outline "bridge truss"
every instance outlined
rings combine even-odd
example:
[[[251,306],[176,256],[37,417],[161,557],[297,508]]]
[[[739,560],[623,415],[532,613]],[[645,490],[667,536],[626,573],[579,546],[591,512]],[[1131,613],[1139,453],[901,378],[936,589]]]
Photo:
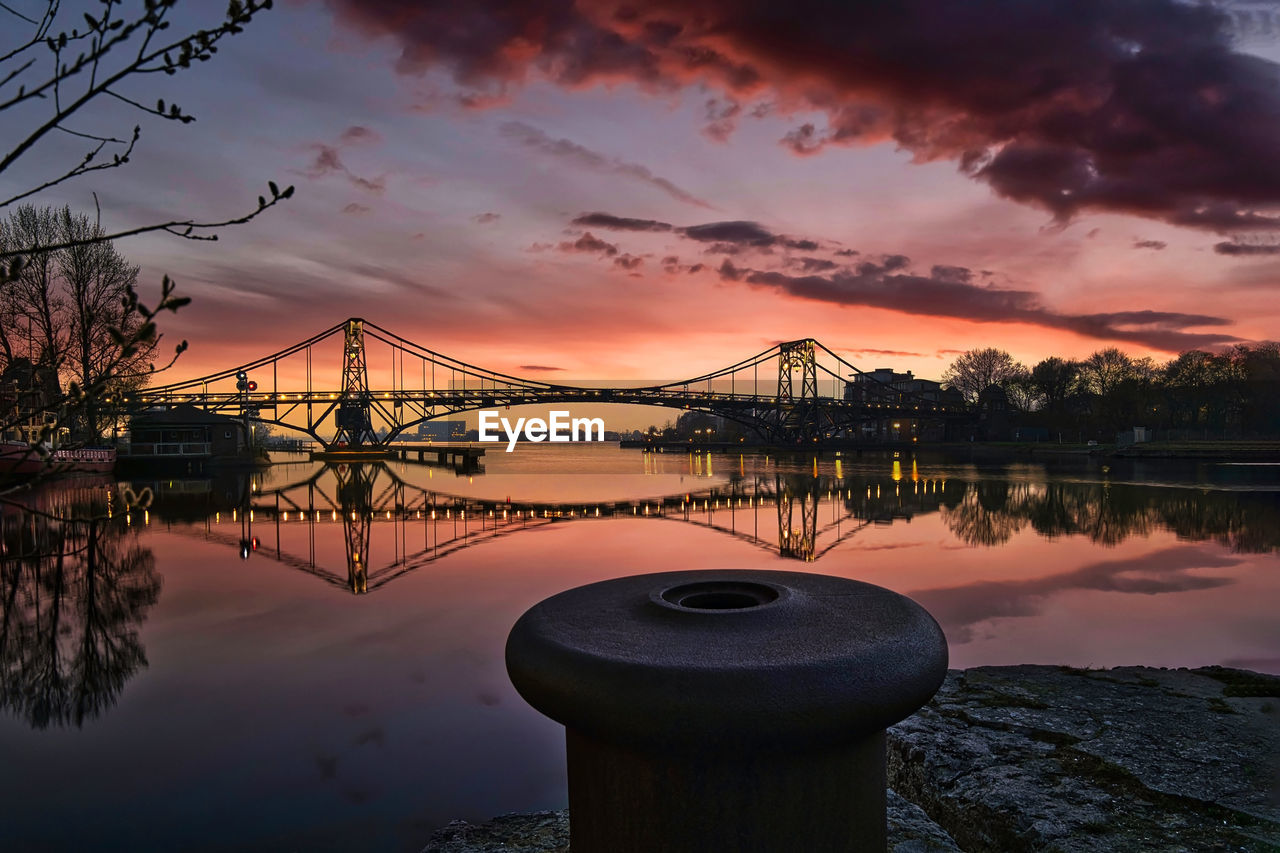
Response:
[[[359,318],[352,318],[278,352],[209,375],[142,390],[123,399],[125,412],[185,405],[303,432],[325,447],[374,447],[390,443],[420,423],[473,410],[535,405],[619,403],[657,406],[708,413],[741,424],[772,444],[799,444],[855,435],[863,423],[901,419],[943,421],[965,416],[963,404],[900,387],[860,369],[814,339],[783,342],[730,366],[679,381],[640,386],[588,387],[533,380],[483,368],[440,354]],[[342,369],[324,367],[319,356],[342,340]],[[378,368],[371,367],[371,350],[376,350]],[[282,372],[293,386],[280,382]],[[254,382],[236,381],[248,375]]]

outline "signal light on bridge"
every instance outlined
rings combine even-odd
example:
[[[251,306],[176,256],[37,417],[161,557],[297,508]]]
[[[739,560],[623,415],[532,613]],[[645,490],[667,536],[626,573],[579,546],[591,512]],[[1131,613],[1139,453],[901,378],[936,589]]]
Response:
[[[252,392],[257,390],[258,386],[258,382],[251,380],[247,381],[247,390]]]
[[[247,379],[247,371],[241,370],[236,373],[236,377],[238,381],[243,381]]]

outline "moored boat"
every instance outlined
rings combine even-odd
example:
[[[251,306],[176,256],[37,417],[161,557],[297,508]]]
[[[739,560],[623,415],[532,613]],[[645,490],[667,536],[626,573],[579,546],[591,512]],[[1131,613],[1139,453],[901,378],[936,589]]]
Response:
[[[6,441],[0,445],[0,475],[31,475],[45,473],[104,473],[112,471],[116,462],[116,450],[110,447],[60,448],[49,452],[20,441]]]

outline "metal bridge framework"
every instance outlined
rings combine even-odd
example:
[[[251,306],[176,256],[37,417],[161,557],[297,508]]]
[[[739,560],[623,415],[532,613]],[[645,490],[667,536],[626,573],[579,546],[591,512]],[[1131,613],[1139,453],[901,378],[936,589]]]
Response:
[[[365,320],[353,318],[279,352],[202,377],[141,390],[121,400],[123,413],[185,404],[303,432],[328,449],[337,447],[362,448],[386,445],[419,423],[472,410],[527,405],[621,403],[658,406],[709,413],[746,426],[772,444],[799,444],[850,435],[866,422],[893,419],[945,421],[966,416],[963,405],[899,389],[860,369],[812,338],[785,342],[725,368],[680,381],[639,387],[596,388],[543,382],[481,368],[427,349]],[[330,389],[318,386],[314,351],[337,334],[343,335],[343,362],[339,387]],[[384,387],[371,388],[367,342],[370,338],[390,352],[390,370],[382,372]],[[305,388],[284,390],[278,380],[281,364],[290,367],[305,364]],[[241,372],[263,378],[257,390],[248,392],[235,388],[234,379]],[[375,422],[386,430],[383,438],[374,431]],[[263,373],[271,372],[269,390]]]

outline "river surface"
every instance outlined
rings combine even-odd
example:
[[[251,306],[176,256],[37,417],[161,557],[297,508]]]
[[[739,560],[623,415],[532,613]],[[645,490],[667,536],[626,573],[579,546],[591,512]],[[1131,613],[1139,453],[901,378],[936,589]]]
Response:
[[[22,499],[39,513],[5,508],[0,559],[0,851],[162,850],[416,850],[446,821],[566,805],[562,729],[530,709],[510,687],[502,661],[506,633],[524,609],[565,588],[618,576],[675,569],[750,568],[813,571],[868,581],[910,595],[934,613],[948,637],[952,667],[1039,662],[1091,667],[1228,665],[1280,673],[1280,466],[1109,462],[1088,459],[995,465],[903,455],[650,454],[608,446],[520,446],[514,453],[490,452],[481,473],[404,463],[329,467],[280,454],[267,471],[202,479],[64,479]],[[65,520],[97,514],[93,525]]]

